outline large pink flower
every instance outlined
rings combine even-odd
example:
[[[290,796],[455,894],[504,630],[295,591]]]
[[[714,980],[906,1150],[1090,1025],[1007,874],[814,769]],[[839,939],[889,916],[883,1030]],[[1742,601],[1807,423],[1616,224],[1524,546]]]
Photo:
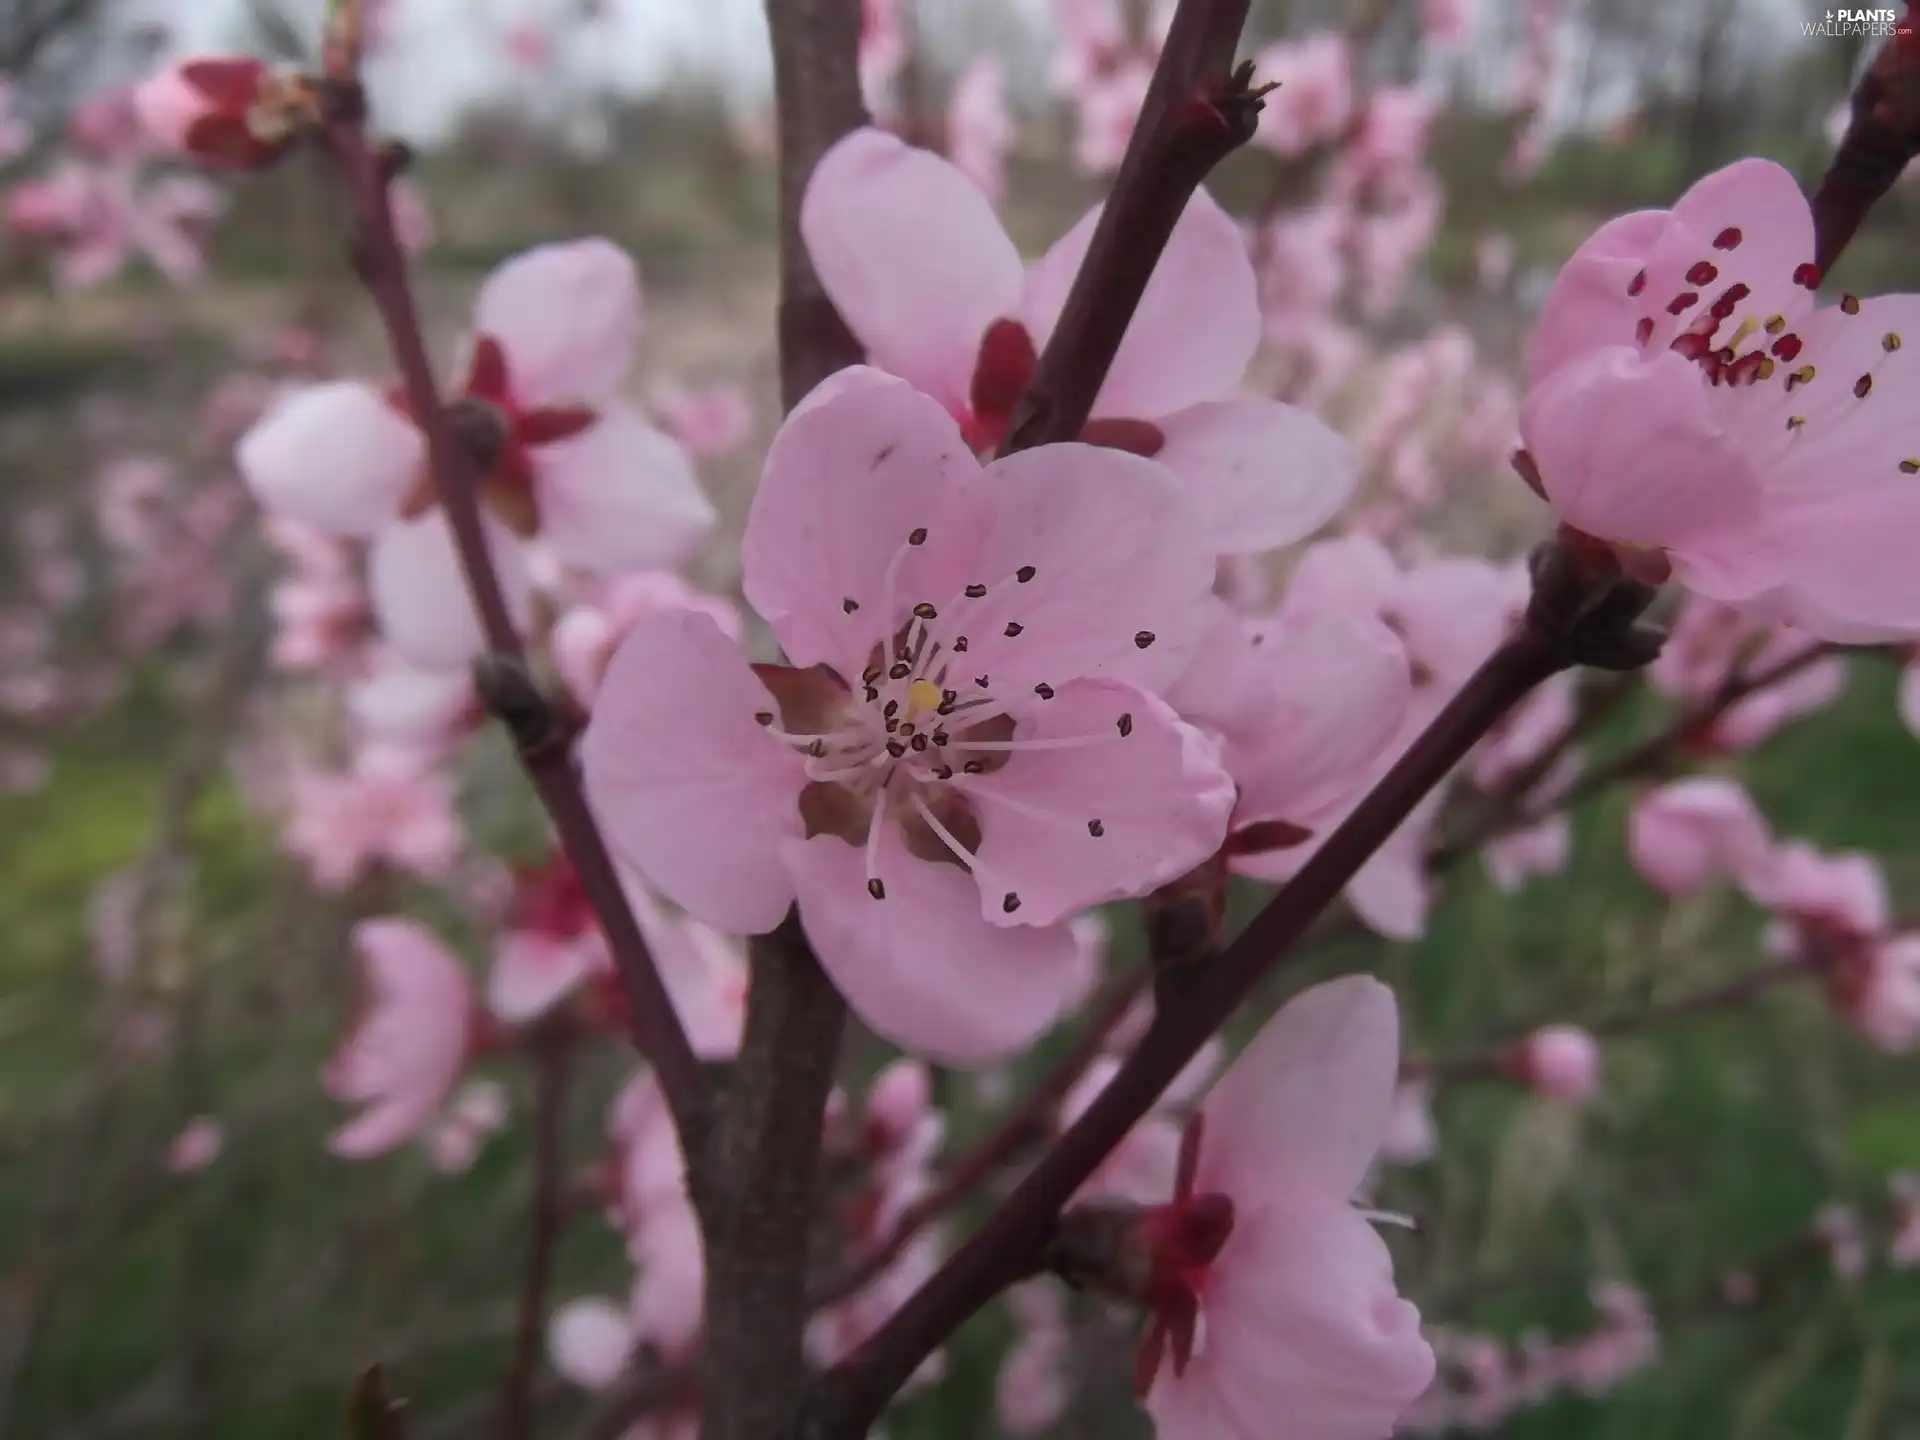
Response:
[[[323,1085],[336,1100],[365,1106],[355,1120],[333,1134],[329,1145],[339,1156],[361,1158],[393,1149],[422,1129],[441,1107],[464,1068],[476,1035],[474,997],[464,966],[430,931],[412,921],[382,917],[357,924],[352,938],[362,964],[366,988],[365,1007],[354,1027],[323,1073]]]
[[[798,668],[749,665],[709,618],[684,611],[656,616],[633,631],[609,666],[582,749],[589,793],[617,848],[656,888],[699,918],[733,934],[771,930],[794,902],[823,962],[862,1017],[892,1040],[943,1058],[976,1059],[1020,1046],[1051,1021],[1081,973],[1067,919],[1090,904],[1143,892],[1197,864],[1221,844],[1234,792],[1207,743],[1149,688],[1182,665],[1203,615],[1215,561],[1192,504],[1165,469],[1131,454],[1079,445],[1041,447],[980,468],[950,414],[908,385],[864,367],[833,378],[791,415],[774,441],[743,539],[744,590]]]
[[[638,274],[626,254],[604,239],[536,247],[496,269],[480,290],[468,374],[452,407],[455,428],[472,451],[491,460],[482,481],[483,524],[511,613],[524,617],[532,584],[523,545],[537,537],[561,563],[592,573],[614,574],[672,563],[705,533],[714,516],[680,448],[615,395],[630,364],[640,322]],[[441,669],[461,665],[481,647],[481,636],[448,527],[427,475],[423,441],[402,404],[359,382],[339,381],[303,388],[285,397],[241,439],[236,454],[242,473],[266,506],[335,534],[372,538],[368,577],[375,609],[392,645],[417,664]]]
[[[1746,159],[1698,181],[1671,211],[1638,212],[1614,220],[1590,237],[1562,271],[1546,303],[1532,359],[1532,385],[1522,409],[1522,435],[1540,486],[1564,523],[1621,548],[1632,567],[1657,579],[1666,569],[1697,592],[1835,640],[1879,639],[1920,629],[1920,568],[1911,563],[1920,535],[1920,424],[1899,405],[1917,361],[1904,337],[1920,334],[1920,298],[1897,295],[1815,309],[1812,223],[1806,203],[1788,172],[1771,162]]]
[[[1155,1243],[1150,1301],[1155,1311],[1137,1375],[1162,1440],[1266,1440],[1283,1416],[1285,1433],[1300,1440],[1379,1440],[1428,1386],[1436,1368],[1414,1307],[1396,1293],[1389,1254],[1365,1217],[1349,1203],[1387,1132],[1399,1059],[1397,1014],[1391,992],[1370,978],[1350,975],[1299,995],[1267,1026],[1214,1089],[1188,1132],[1174,1201],[1145,1220]]]
[[[802,207],[802,231],[825,287],[875,363],[939,400],[961,424],[971,446],[997,446],[1060,314],[1099,217],[1092,211],[1030,268],[1024,263],[984,195],[952,164],[876,130],[855,131],[830,150],[815,170]],[[1357,462],[1347,442],[1304,410],[1236,393],[1263,328],[1254,273],[1239,227],[1202,191],[1183,214],[1116,357],[1083,438],[1159,459],[1189,486],[1219,553],[1247,553],[1292,543],[1320,528],[1345,502],[1356,481]]]

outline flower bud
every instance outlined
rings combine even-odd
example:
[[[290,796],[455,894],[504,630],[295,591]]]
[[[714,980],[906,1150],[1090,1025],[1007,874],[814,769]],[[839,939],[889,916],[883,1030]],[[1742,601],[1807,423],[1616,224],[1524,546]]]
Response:
[[[1520,1044],[1516,1059],[1517,1070],[1525,1082],[1543,1094],[1566,1099],[1586,1099],[1597,1089],[1600,1077],[1601,1059],[1598,1045],[1588,1032],[1573,1026],[1553,1025],[1537,1030]]]

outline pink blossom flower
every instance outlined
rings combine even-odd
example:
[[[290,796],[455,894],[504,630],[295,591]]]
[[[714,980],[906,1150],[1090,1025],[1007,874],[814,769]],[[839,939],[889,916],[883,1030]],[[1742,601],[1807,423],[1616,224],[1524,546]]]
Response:
[[[1125,18],[1116,0],[1054,0],[1051,7],[1058,34],[1050,59],[1049,82],[1055,90],[1071,95],[1096,76],[1110,68],[1127,44]]]
[[[197,56],[154,73],[133,90],[130,103],[149,136],[159,144],[202,163],[237,168],[257,168],[278,159],[298,136],[295,83],[255,58],[238,56]]]
[[[582,746],[588,792],[618,851],[650,884],[698,918],[734,934],[770,930],[794,903],[825,967],[869,1025],[907,1048],[945,1059],[981,1060],[1024,1045],[1053,1020],[1081,968],[1066,920],[1083,907],[1150,889],[1212,855],[1223,837],[1233,789],[1204,740],[1148,689],[1178,668],[1203,616],[1214,560],[1190,502],[1161,467],[1122,452],[1076,445],[1041,447],[980,468],[946,411],[906,384],[863,368],[838,375],[795,410],[774,440],[742,541],[745,592],[796,667],[750,666],[710,619],[680,610],[635,628],[611,663]]]
[[[1422,26],[1427,39],[1437,45],[1448,45],[1460,42],[1472,28],[1477,18],[1477,0],[1423,0],[1421,11]]]
[[[1629,819],[1628,852],[1636,869],[1646,880],[1671,896],[1692,893],[1722,875],[1751,876],[1772,857],[1772,839],[1765,821],[1739,782],[1716,777],[1692,777],[1648,791],[1636,799]]]
[[[423,1134],[422,1139],[432,1164],[443,1174],[458,1175],[470,1170],[487,1140],[504,1127],[507,1117],[507,1104],[504,1091],[496,1081],[476,1080],[467,1083]]]
[[[955,81],[947,115],[947,152],[954,165],[991,201],[998,203],[1005,189],[1005,156],[1014,139],[1014,124],[1005,102],[1003,69],[996,57],[983,56],[970,63]]]
[[[440,776],[369,751],[348,771],[334,772],[301,768],[290,778],[285,838],[289,848],[306,860],[315,884],[328,891],[343,888],[374,864],[383,863],[431,877],[448,874],[464,840],[450,788]]]
[[[1885,935],[1892,921],[1891,903],[1883,870],[1876,858],[1863,852],[1826,854],[1803,842],[1789,841],[1776,846],[1770,855],[1736,878],[1752,899],[1820,940],[1841,944]]]
[[[642,621],[662,613],[684,610],[708,616],[730,639],[740,639],[741,619],[732,602],[700,592],[667,571],[646,571],[609,580],[587,598],[568,609],[556,622],[550,638],[555,665],[570,693],[582,707],[591,710],[610,659],[621,641]]]
[[[537,538],[563,564],[606,575],[671,563],[704,534],[714,515],[679,447],[614,396],[629,365],[640,322],[639,278],[631,260],[609,241],[593,239],[534,248],[497,268],[482,287],[475,308],[476,337],[462,395],[452,404],[456,431],[494,458],[483,480],[483,526],[511,613],[523,621],[532,584],[524,544]],[[425,445],[402,407],[357,381],[309,386],[284,398],[241,440],[236,453],[241,472],[268,508],[337,535],[372,537],[368,582],[384,634],[405,657],[429,669],[461,666],[482,644],[447,522],[423,470]]]
[[[371,670],[351,686],[345,700],[364,747],[376,747],[393,756],[397,765],[425,769],[444,758],[479,725],[484,715],[470,675],[462,672],[420,670],[389,654],[377,657]]]
[[[693,458],[707,459],[730,453],[745,442],[753,427],[753,408],[744,391],[735,384],[716,384],[697,389],[678,384],[665,384],[655,387],[650,396],[653,411],[667,431]]]
[[[1255,142],[1281,155],[1294,156],[1340,139],[1353,115],[1350,51],[1345,36],[1336,31],[1318,31],[1300,38],[1271,45],[1256,57],[1255,70],[1262,81],[1280,87],[1268,97],[1254,137]]]
[[[1545,303],[1521,426],[1536,481],[1564,524],[1612,544],[1638,572],[1657,579],[1668,570],[1693,591],[1832,640],[1883,639],[1920,628],[1920,570],[1910,562],[1920,531],[1920,494],[1906,472],[1920,466],[1920,433],[1878,403],[1901,391],[1919,299],[1891,296],[1813,309],[1812,222],[1793,177],[1772,162],[1745,159],[1697,182],[1671,211],[1639,212],[1610,222],[1586,242],[1562,271]]]
[[[31,129],[17,111],[14,87],[10,81],[0,78],[0,165],[19,157],[31,145],[32,135]]]
[[[1091,212],[1031,268],[1025,265],[984,196],[948,162],[870,128],[852,133],[833,147],[814,171],[802,208],[801,226],[823,283],[874,362],[939,401],[960,423],[971,446],[984,451],[998,444],[1054,325],[1099,216]],[[1196,499],[1217,552],[1262,551],[1299,540],[1325,524],[1352,493],[1357,463],[1348,444],[1313,416],[1277,402],[1235,394],[1261,336],[1257,286],[1240,229],[1202,192],[1188,204],[1130,326],[1082,438],[1153,457],[1178,474]]]
[[[201,1115],[189,1122],[175,1137],[168,1150],[166,1165],[170,1173],[183,1176],[196,1173],[212,1163],[224,1148],[226,1134],[224,1125],[216,1116]]]
[[[1345,977],[1299,995],[1265,1028],[1210,1094],[1183,1145],[1175,1199],[1146,1219],[1155,1243],[1149,1294],[1153,1317],[1136,1374],[1161,1440],[1229,1440],[1269,1436],[1278,1415],[1298,1434],[1366,1440],[1385,1434],[1432,1381],[1436,1364],[1414,1308],[1396,1293],[1387,1249],[1351,1202],[1386,1129],[1399,1062],[1397,1018],[1392,993],[1368,977]]]
[[[345,1158],[364,1158],[393,1149],[421,1130],[440,1109],[465,1066],[477,1036],[475,999],[464,967],[433,933],[413,922],[393,917],[361,921],[353,931],[353,944],[361,962],[365,988],[364,1008],[321,1077],[326,1090],[337,1100],[365,1107],[330,1139],[330,1149]]]
[[[1601,1074],[1601,1054],[1598,1044],[1589,1032],[1571,1025],[1549,1025],[1536,1030],[1522,1041],[1515,1056],[1515,1066],[1523,1081],[1544,1094],[1558,1098],[1580,1100],[1588,1099],[1598,1087]]]

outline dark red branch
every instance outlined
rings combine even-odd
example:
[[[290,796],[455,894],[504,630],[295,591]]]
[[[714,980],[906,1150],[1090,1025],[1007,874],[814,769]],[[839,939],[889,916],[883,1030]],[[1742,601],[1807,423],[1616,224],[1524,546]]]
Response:
[[[530,1440],[534,1426],[533,1383],[542,1345],[555,1248],[566,1218],[563,1176],[562,1135],[573,1037],[558,1024],[539,1029],[530,1039],[536,1077],[534,1124],[534,1186],[528,1255],[517,1316],[512,1356],[503,1386],[500,1428],[501,1440]]]
[[[630,908],[616,868],[586,802],[571,761],[570,730],[536,688],[527,671],[524,646],[507,608],[482,527],[475,473],[454,433],[428,356],[390,206],[391,162],[369,142],[362,94],[355,82],[332,85],[322,138],[348,184],[359,222],[354,255],[364,284],[374,300],[403,379],[410,411],[422,429],[437,496],[448,518],[471,596],[481,620],[490,654],[477,666],[477,680],[490,711],[506,723],[607,938],[628,1004],[634,1044],[653,1064],[683,1143],[695,1154],[706,1124],[706,1095],[699,1064]]]
[[[1262,105],[1248,65],[1236,70],[1232,63],[1251,0],[1183,0],[1172,22],[1131,139],[1085,257],[1027,391],[1015,407],[1000,454],[1079,437],[1156,266],[1187,203],[1215,165],[1252,136]]]

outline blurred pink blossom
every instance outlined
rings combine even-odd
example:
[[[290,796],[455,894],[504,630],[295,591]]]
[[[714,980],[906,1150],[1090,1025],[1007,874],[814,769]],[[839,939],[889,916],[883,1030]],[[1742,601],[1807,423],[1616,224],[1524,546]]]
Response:
[[[202,1115],[189,1122],[174,1138],[167,1153],[166,1168],[173,1174],[183,1176],[198,1172],[217,1158],[224,1148],[226,1136],[225,1126],[217,1117]]]
[[[448,875],[464,841],[464,833],[454,808],[452,789],[442,777],[388,757],[368,753],[346,771],[328,771],[303,766],[295,770],[288,783],[289,810],[283,835],[289,848],[306,862],[315,884],[325,890],[341,889],[379,863],[431,877]]]
[[[1628,851],[1636,870],[1653,885],[1672,896],[1692,893],[1722,875],[1751,876],[1772,859],[1772,839],[1767,824],[1742,786],[1732,779],[1704,776],[1687,778],[1643,793],[1635,802],[1629,818]]]
[[[1003,68],[997,58],[984,55],[970,63],[955,81],[947,117],[947,152],[954,165],[971,180],[988,199],[998,204],[1005,189],[1005,156],[1015,137],[1014,123],[1005,101]]]
[[[1294,156],[1341,139],[1354,113],[1350,50],[1343,33],[1326,30],[1269,46],[1255,58],[1256,73],[1262,83],[1277,84],[1279,88],[1267,97],[1254,138],[1256,143],[1283,156]]]
[[[1564,1099],[1583,1100],[1591,1097],[1599,1086],[1601,1073],[1601,1053],[1597,1042],[1589,1032],[1571,1025],[1549,1025],[1533,1032],[1519,1045],[1515,1059],[1516,1069],[1525,1082],[1543,1094]]]
[[[695,389],[676,383],[664,383],[654,388],[649,399],[655,414],[670,435],[695,459],[706,459],[728,454],[743,445],[753,429],[753,408],[744,391],[738,385],[721,383]]]
[[[353,945],[362,966],[364,1007],[322,1075],[323,1085],[337,1101],[364,1106],[359,1115],[330,1138],[330,1149],[348,1159],[364,1158],[395,1148],[426,1126],[443,1104],[465,1066],[478,1034],[475,1001],[465,968],[431,931],[409,920],[382,918],[359,922],[353,933]]]

